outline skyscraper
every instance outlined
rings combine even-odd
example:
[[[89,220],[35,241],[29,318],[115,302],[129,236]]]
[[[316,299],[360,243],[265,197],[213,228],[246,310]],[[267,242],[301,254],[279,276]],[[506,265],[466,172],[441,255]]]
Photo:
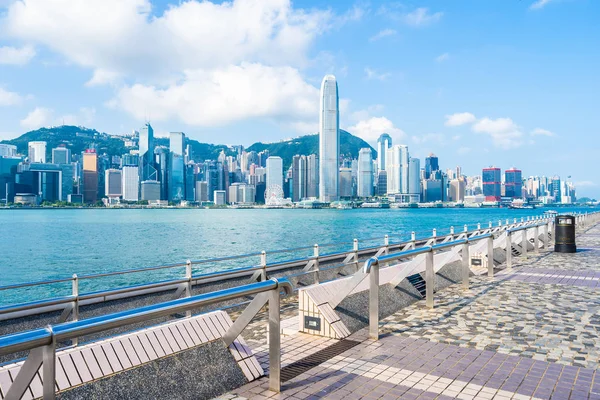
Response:
[[[386,166],[386,155],[387,151],[392,145],[392,139],[387,133],[383,133],[377,140],[377,166],[379,171],[385,170]]]
[[[93,203],[97,201],[98,191],[98,175],[97,154],[94,149],[88,149],[83,154],[83,201],[87,203]]]
[[[44,141],[33,141],[28,143],[28,154],[29,162],[44,163],[46,162],[46,147],[47,143]]]
[[[123,200],[130,201],[139,201],[139,193],[138,189],[139,181],[139,170],[137,166],[125,165],[122,169],[122,194]]]
[[[16,157],[17,153],[17,148],[15,145],[1,144],[0,145],[0,157]]]
[[[373,192],[373,174],[372,167],[373,169],[372,154],[371,149],[367,148],[363,148],[359,150],[358,163],[357,196],[365,198],[366,197],[371,197]]]
[[[425,179],[429,179],[431,175],[434,171],[438,171],[439,169],[438,157],[432,153],[430,153],[430,154],[425,160]]]
[[[400,158],[400,171],[401,175],[400,186],[400,194],[409,194],[409,156],[408,147],[405,145],[400,145],[400,151],[401,149]]]
[[[338,166],[339,162],[340,145],[339,138],[339,108],[338,87],[335,76],[331,75],[326,75],[322,82],[320,96],[320,109],[319,124],[320,128],[319,137],[319,194],[321,201],[328,202],[337,200],[339,197],[339,170]]]
[[[283,161],[281,157],[275,156],[270,156],[266,161],[266,189],[268,190],[277,186],[283,190]]]
[[[483,169],[482,174],[483,190],[483,194],[487,201],[499,201],[501,197],[501,172],[500,168],[491,167]]]
[[[420,174],[420,160],[417,158],[413,158],[411,157],[409,161],[409,167],[408,171],[409,177],[408,175],[409,188],[408,192],[410,196],[410,202],[420,202],[421,185]]]
[[[522,171],[513,167],[505,171],[505,196],[513,198],[522,198]]]
[[[154,163],[154,142],[153,129],[149,123],[146,123],[141,129],[139,135],[139,161],[140,173],[139,171],[140,181],[154,180],[158,180],[157,173]]]
[[[184,157],[184,148],[185,136],[183,132],[170,132],[170,142],[169,151],[170,159],[168,169],[168,200],[174,202],[179,202],[185,199],[185,180]]]
[[[52,163],[55,164],[67,164],[71,162],[71,151],[67,148],[63,146],[64,147],[60,147],[52,149]]]
[[[123,195],[122,190],[122,171],[117,169],[107,169],[105,172],[106,175],[105,180],[105,195],[110,198],[118,198]]]
[[[387,174],[387,194],[395,194],[400,193],[401,187],[401,159],[402,147],[399,145],[395,145],[387,150],[386,159],[386,166],[385,170]]]

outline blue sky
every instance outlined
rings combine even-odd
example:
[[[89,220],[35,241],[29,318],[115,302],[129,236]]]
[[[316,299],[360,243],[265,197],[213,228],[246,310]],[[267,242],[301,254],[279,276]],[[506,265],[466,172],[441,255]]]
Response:
[[[0,139],[12,138],[37,127],[64,123],[82,125],[111,133],[127,133],[150,120],[159,134],[182,130],[190,137],[205,142],[249,145],[256,141],[274,141],[316,131],[318,122],[318,88],[324,74],[336,74],[340,90],[342,127],[372,143],[381,132],[388,132],[396,143],[408,144],[412,156],[425,157],[430,151],[438,154],[443,169],[462,165],[464,173],[475,174],[488,165],[522,168],[524,175],[570,175],[578,185],[578,194],[600,197],[600,178],[590,162],[599,154],[598,94],[600,90],[600,26],[600,2],[591,0],[405,1],[401,2],[248,0],[221,2],[126,0],[0,0]]]

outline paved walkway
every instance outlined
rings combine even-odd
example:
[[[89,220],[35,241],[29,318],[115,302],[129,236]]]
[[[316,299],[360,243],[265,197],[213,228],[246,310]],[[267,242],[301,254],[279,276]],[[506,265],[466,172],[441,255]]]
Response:
[[[381,339],[377,342],[368,340],[365,329],[348,338],[359,343],[354,347],[284,383],[280,395],[267,390],[267,377],[251,383],[222,398],[359,399],[394,398],[411,399],[531,399],[600,399],[600,225],[578,236],[579,253],[573,254],[544,253],[516,259],[512,271],[504,270],[493,278],[472,277],[470,290],[464,291],[456,286],[437,292],[435,308],[429,311],[421,300],[380,322]],[[284,337],[282,341],[282,365],[287,365],[336,342],[335,340],[300,334]],[[262,366],[268,369],[268,356],[265,345],[255,348]]]

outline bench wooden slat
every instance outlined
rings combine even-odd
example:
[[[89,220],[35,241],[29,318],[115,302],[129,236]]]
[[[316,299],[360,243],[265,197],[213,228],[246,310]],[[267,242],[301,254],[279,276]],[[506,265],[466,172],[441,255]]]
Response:
[[[100,365],[93,352],[91,348],[86,348],[81,351],[81,354],[91,374],[93,379],[98,379],[103,376],[103,373]]]
[[[74,351],[70,353],[74,365],[78,372],[81,379],[83,383],[91,381],[93,379],[89,369],[84,359],[81,351]]]
[[[178,348],[177,350],[173,349],[176,351],[179,351],[187,349],[187,346],[181,334],[175,325],[172,325],[166,328],[173,337]]]
[[[136,366],[141,364],[141,362],[131,342],[131,338],[130,337],[126,337],[121,340],[121,344],[127,356],[130,361],[132,366]]]
[[[174,352],[168,340],[165,336],[165,334],[162,329],[158,329],[153,333],[155,334],[158,341],[162,347],[166,355],[172,354]],[[175,339],[170,339],[173,340]]]
[[[122,344],[122,341],[127,340],[125,337],[124,339],[116,340],[112,343],[112,346],[123,369],[127,369],[132,367],[132,364]]]
[[[113,371],[107,358],[103,350],[100,346],[96,346],[91,348],[93,354],[98,362],[100,368],[103,376],[108,375],[113,373]]]
[[[103,349],[110,364],[114,372],[118,372],[123,370],[123,368],[118,359],[110,342],[109,342],[102,345],[102,349]]]
[[[166,353],[158,339],[158,338],[154,331],[148,331],[145,335],[148,339],[157,356],[157,357],[151,359],[155,359],[161,357],[165,357]]]
[[[64,370],[68,380],[69,380],[70,386],[78,385],[82,383],[82,381],[77,371],[69,353],[64,353],[57,358],[59,358]]]
[[[151,360],[149,353],[153,352],[153,351],[147,338],[142,334],[130,337],[130,341],[136,354],[141,362],[143,363],[147,362]],[[141,341],[141,337],[145,337],[145,342],[149,345],[145,348]]]

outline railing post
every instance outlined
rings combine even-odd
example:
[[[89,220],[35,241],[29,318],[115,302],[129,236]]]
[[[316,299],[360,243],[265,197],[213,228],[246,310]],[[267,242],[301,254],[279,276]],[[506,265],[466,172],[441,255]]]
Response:
[[[429,308],[434,308],[434,298],[433,293],[435,284],[434,267],[434,257],[433,250],[426,253],[426,269],[425,273],[426,285],[426,306]]]
[[[42,357],[42,371],[41,375],[43,383],[43,400],[55,400],[56,364],[56,357],[55,353],[56,349],[56,344],[53,332],[51,326],[47,326],[47,331],[48,329],[52,335],[52,340],[50,344],[42,347],[43,354]]]
[[[413,230],[411,233],[411,238],[412,246],[413,250],[416,246],[416,234]]]
[[[358,239],[356,238],[354,239],[353,240],[353,247],[354,257],[354,261],[357,267],[358,267],[358,254],[359,248]]]
[[[433,246],[434,245],[435,245],[437,241],[437,230],[435,227],[432,231]]]
[[[516,224],[517,222],[517,218],[514,218],[513,223]]]
[[[489,221],[488,225],[488,229],[489,227],[491,229],[493,226],[492,221]]]
[[[389,237],[390,236],[386,235],[384,237],[384,245],[385,251],[384,249],[384,254],[389,254]]]
[[[521,244],[523,252],[522,256],[527,257],[528,249],[528,244],[527,233],[528,229],[527,228],[522,231],[523,233],[522,242]]]
[[[534,228],[534,241],[535,253],[539,253],[540,252],[539,245],[539,228],[537,224]]]
[[[369,292],[369,338],[373,340],[378,340],[379,336],[378,328],[379,326],[379,267],[378,263],[373,263],[369,272],[369,285],[370,283]]]
[[[506,222],[506,223],[504,224],[509,225],[509,220],[507,217]]]
[[[469,289],[469,275],[470,269],[469,265],[470,261],[469,246],[468,242],[462,245],[462,287],[465,291]]]
[[[512,233],[508,230],[507,229],[506,248],[506,257],[507,269],[511,269],[512,267],[512,240],[511,235]]]
[[[481,229],[481,223],[478,223],[477,226],[477,231],[478,233]]]
[[[488,277],[493,277],[494,275],[494,246],[493,242],[494,240],[493,236],[490,236],[487,240],[487,253],[488,261],[487,259],[488,265]]]
[[[548,223],[545,223],[543,226],[543,249],[546,250],[548,249],[549,242],[548,229]]]
[[[262,281],[268,280],[267,279],[266,266],[267,262],[267,258],[266,251],[262,250],[261,253],[260,260],[262,269],[261,272],[261,277]]]
[[[72,320],[77,322],[79,319],[79,289],[78,278],[77,274],[73,274],[72,287],[72,295],[74,296],[73,307],[72,311],[73,315]],[[72,341],[72,345],[77,346],[78,344],[78,338],[74,338]]]
[[[468,232],[468,227],[465,223],[463,231],[466,233]]]
[[[280,324],[280,299],[279,288],[271,291],[268,303],[269,325],[269,390],[277,392],[280,392],[281,388],[281,340],[280,335],[281,331]]]
[[[191,297],[192,293],[192,264],[191,260],[188,259],[186,262],[186,277],[187,281],[186,286],[186,297]],[[191,310],[187,310],[186,313],[186,317],[191,317]]]
[[[498,227],[501,227],[502,225],[502,221],[500,220],[498,220]]]
[[[521,217],[521,222],[524,222],[524,217]]]
[[[315,279],[315,283],[318,284],[319,282],[319,245],[315,244],[313,248],[314,263]]]

